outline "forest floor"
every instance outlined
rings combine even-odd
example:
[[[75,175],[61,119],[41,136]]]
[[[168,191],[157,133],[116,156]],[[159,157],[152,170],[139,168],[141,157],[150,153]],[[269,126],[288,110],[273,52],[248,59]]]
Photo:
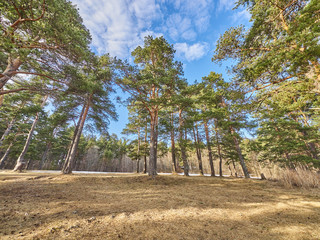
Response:
[[[7,171],[0,171],[0,239],[167,239],[221,239],[230,240],[251,239],[258,240],[291,239],[320,239],[320,190],[286,189],[280,186],[276,182],[230,178],[208,177],[158,176],[154,181],[145,175],[131,174],[111,174],[101,175],[84,174],[62,175],[58,173],[15,173]]]

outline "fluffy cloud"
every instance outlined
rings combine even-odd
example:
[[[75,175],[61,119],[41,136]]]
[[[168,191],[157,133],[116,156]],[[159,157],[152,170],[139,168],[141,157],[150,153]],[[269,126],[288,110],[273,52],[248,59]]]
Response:
[[[191,24],[191,20],[187,17],[183,17],[179,14],[174,14],[170,16],[169,17],[166,22],[168,32],[170,36],[173,40],[177,40],[181,37],[186,40],[194,40],[196,37],[196,33],[193,29]]]
[[[248,9],[242,9],[244,10],[237,11],[232,17],[232,19],[234,23],[239,23],[237,24],[249,21],[251,17],[250,13],[246,10]]]
[[[236,0],[219,0],[219,1],[217,9],[219,12],[223,11],[227,11],[232,10],[235,6]]]
[[[163,29],[165,33],[166,32],[175,40],[180,38],[184,40],[195,40],[197,33],[201,33],[207,30],[209,25],[211,12],[213,8],[213,0],[200,0],[196,1],[192,0],[186,0],[182,1],[180,0],[176,0],[172,3],[172,7],[168,13],[169,17],[167,18],[166,25]],[[172,2],[170,0],[166,2],[166,7],[168,3]],[[174,11],[173,13],[169,13],[173,9]]]
[[[159,17],[159,5],[153,0],[133,0],[129,1],[125,0],[110,0],[106,1],[96,0],[73,0],[73,3],[76,4],[83,19],[85,24],[90,31],[93,39],[92,44],[98,53],[101,54],[108,52],[113,55],[121,57],[127,57],[130,49],[138,45],[141,40],[141,32],[150,27],[153,21]]]
[[[213,8],[213,0],[110,0],[106,1],[100,0],[71,0],[77,6],[86,26],[90,30],[92,37],[92,48],[99,54],[109,53],[114,56],[117,56],[122,58],[130,56],[130,52],[136,47],[143,44],[144,36],[148,35],[159,36],[163,35],[168,36],[175,42],[183,42],[196,41],[199,34],[207,30],[209,25],[211,11]],[[189,60],[198,58],[202,55],[205,48],[204,44],[184,45],[178,44],[179,50],[182,54],[184,48],[189,48],[182,55]]]
[[[176,43],[174,46],[176,50],[178,56],[181,57],[185,58],[187,61],[191,61],[196,60],[201,58],[208,53],[209,47],[207,43],[198,43],[191,45],[186,44],[188,43]]]
[[[231,14],[232,22],[237,23],[247,23],[250,18],[250,13],[245,8],[241,7],[234,11],[233,12],[232,16]],[[219,0],[218,6],[217,8],[217,12],[230,11],[236,6],[236,0]]]

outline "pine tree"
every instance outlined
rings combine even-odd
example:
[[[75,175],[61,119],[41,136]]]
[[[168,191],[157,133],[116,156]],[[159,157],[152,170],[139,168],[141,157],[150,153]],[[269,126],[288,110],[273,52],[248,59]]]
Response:
[[[61,74],[66,63],[78,62],[89,53],[88,46],[90,39],[89,31],[84,27],[81,17],[71,2],[64,0],[46,1],[20,0],[18,1],[1,1],[0,6],[2,16],[0,20],[2,27],[0,31],[0,84],[1,94],[28,89],[30,87],[21,86],[13,90],[8,91],[3,88],[11,78],[19,74],[43,77],[58,83],[63,78]]]

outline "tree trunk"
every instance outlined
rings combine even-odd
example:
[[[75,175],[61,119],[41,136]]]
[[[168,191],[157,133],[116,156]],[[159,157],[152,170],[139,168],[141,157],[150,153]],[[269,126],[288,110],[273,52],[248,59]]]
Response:
[[[147,172],[147,157],[148,156],[144,155],[144,174],[148,173]]]
[[[51,148],[52,144],[50,141],[49,143],[47,143],[45,151],[42,156],[40,163],[39,169],[42,170],[44,164],[47,157],[48,153]]]
[[[319,160],[318,154],[315,144],[312,142],[307,143],[305,142],[307,148],[309,148],[309,150],[313,159],[318,160]],[[308,135],[307,131],[303,130],[305,131],[302,131],[302,133],[304,137],[308,137]]]
[[[136,168],[137,173],[141,172],[140,171],[140,167],[139,169],[140,165],[139,167],[140,161],[140,141],[141,143],[140,134],[140,127],[138,127],[138,150],[137,154],[138,156]]]
[[[17,160],[16,166],[15,166],[13,171],[20,171],[20,173],[25,165],[24,159],[25,155],[27,152],[32,139],[35,128],[39,119],[39,113],[40,112],[36,113],[36,116],[34,120],[28,135],[23,149],[20,155]],[[43,108],[48,98],[48,95],[46,95],[43,100],[42,104],[41,105],[41,109]]]
[[[140,159],[138,159],[136,165],[136,166],[137,171],[135,172],[140,173]]]
[[[221,148],[219,138],[218,123],[217,119],[216,121],[215,119],[215,126],[216,140],[218,152],[219,160],[219,176],[222,177],[223,177],[222,168],[222,159]]]
[[[18,70],[22,63],[23,62],[19,59],[21,58],[12,59],[9,56],[7,66],[5,70],[1,75],[0,80],[0,89],[2,89],[9,80],[15,75],[16,75],[16,71]]]
[[[79,116],[78,122],[76,126],[75,125],[75,130],[73,136],[73,138],[69,146],[67,154],[64,159],[66,160],[69,159],[71,152],[73,144],[74,145],[76,137],[80,127],[81,121],[87,105],[85,104],[84,104],[81,112]]]
[[[231,163],[227,162],[228,168],[230,172],[230,175],[233,176],[232,170],[231,169],[230,164]]]
[[[238,177],[237,168],[236,170],[235,162],[236,161],[232,160],[233,167],[235,172],[235,177]]]
[[[71,174],[74,166],[74,162],[78,146],[82,132],[87,115],[89,111],[92,98],[92,95],[90,95],[83,109],[83,115],[81,112],[80,117],[78,123],[79,123],[79,127],[75,129],[74,138],[71,145],[70,146],[67,156],[62,169],[62,173],[65,174]]]
[[[147,132],[148,128],[147,119],[146,120],[145,131],[144,146],[144,174],[148,173],[147,172],[147,153],[146,149],[147,143]]]
[[[171,133],[170,131],[171,135],[171,148],[172,164],[172,171],[173,173],[177,173],[177,168],[176,157],[175,140],[174,124],[173,121],[173,113],[171,113]]]
[[[184,176],[189,176],[189,167],[186,153],[185,144],[184,136],[183,131],[184,122],[182,116],[182,109],[180,109],[179,112],[179,135],[180,143],[181,155],[184,167]]]
[[[8,125],[7,129],[5,131],[2,136],[0,140],[0,146],[2,146],[3,142],[5,139],[9,134],[11,130],[11,129],[13,126],[16,120],[16,118],[13,118]]]
[[[25,170],[28,170],[30,166],[31,162],[31,159],[29,157],[29,161],[28,159],[27,163],[25,167]]]
[[[4,95],[0,95],[0,109],[4,101]],[[2,87],[0,90],[0,93],[3,89]]]
[[[201,152],[201,149],[199,148],[200,144],[199,144],[200,142],[198,130],[198,126],[196,124],[196,127],[193,127],[194,142],[195,144],[197,156],[199,169],[200,173],[200,175],[204,175],[203,168]]]
[[[149,168],[148,175],[154,178],[157,174],[157,125],[157,117],[158,117],[156,112],[152,112],[154,113],[151,115],[150,134],[150,149],[149,164]]]
[[[215,171],[214,167],[212,154],[211,143],[209,134],[208,123],[207,121],[204,121],[205,133],[206,137],[207,145],[209,160],[210,167],[211,171],[211,176],[214,177],[215,175]]]
[[[14,141],[12,141],[9,145],[6,151],[2,157],[0,161],[0,169],[3,169],[4,167],[4,165],[5,161],[9,154]]]
[[[235,132],[232,126],[230,126],[230,131],[232,135],[236,150],[237,151],[240,162],[240,164],[242,168],[243,172],[245,176],[245,178],[250,178],[250,176],[244,160],[244,157],[243,157],[239,142],[236,136],[235,137]]]

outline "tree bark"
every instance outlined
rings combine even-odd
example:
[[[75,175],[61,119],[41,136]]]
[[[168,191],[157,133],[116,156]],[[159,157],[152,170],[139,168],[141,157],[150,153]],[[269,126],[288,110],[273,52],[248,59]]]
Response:
[[[148,173],[147,172],[147,157],[148,156],[144,155],[144,174]]]
[[[81,121],[86,108],[86,104],[84,104],[81,112],[79,116],[78,122],[76,126],[75,125],[75,130],[73,136],[73,138],[69,146],[67,154],[63,159],[69,159],[70,154],[72,149],[72,147],[74,144],[77,134],[79,130]]]
[[[79,128],[76,128],[75,131],[74,138],[70,147],[65,161],[62,169],[62,173],[65,174],[71,174],[74,166],[76,153],[84,125],[87,115],[89,111],[92,98],[92,95],[90,95],[85,105],[84,106],[83,115],[81,112],[78,124],[79,122]]]
[[[200,175],[204,175],[203,168],[201,152],[201,150],[199,146],[200,146],[200,141],[198,129],[198,126],[197,125],[194,127],[193,128],[194,142],[195,144],[197,156],[199,169]]]
[[[150,150],[148,175],[152,177],[153,179],[157,174],[157,117],[158,117],[156,112],[154,111],[151,115],[150,134]]]
[[[137,159],[136,167],[137,171],[135,172],[140,173],[140,159]]]
[[[15,113],[14,117],[13,118],[8,125],[7,129],[5,131],[2,136],[0,140],[0,146],[2,146],[3,142],[7,136],[8,136],[11,131],[11,130],[14,125],[15,124],[18,112],[20,110],[25,106],[25,101],[23,101],[21,105],[19,107]]]
[[[16,71],[18,70],[22,63],[23,62],[19,59],[21,58],[12,59],[10,56],[8,59],[8,63],[6,68],[4,72],[0,75],[0,89],[2,89],[9,80],[15,75],[16,75]]]
[[[227,162],[228,168],[230,172],[230,175],[233,176],[232,170],[231,169],[230,164],[231,163]]]
[[[9,134],[11,130],[11,129],[13,126],[16,120],[15,116],[10,122],[7,128],[3,134],[0,140],[0,146],[2,146],[3,142],[5,139]]]
[[[147,153],[146,149],[147,143],[147,137],[148,133],[147,135],[148,125],[146,120],[145,131],[144,146],[144,174],[148,173],[147,172]]]
[[[316,159],[314,160],[319,160],[318,154],[315,144],[311,142],[307,143],[305,143],[307,148],[309,148],[309,150],[311,154],[312,158]],[[305,131],[302,131],[303,136],[308,137],[308,133],[304,130]]]
[[[0,109],[4,101],[4,95],[0,95]],[[0,91],[1,93],[3,90],[3,88],[1,88]]]
[[[23,167],[25,166],[24,158],[26,153],[27,153],[28,149],[32,139],[35,128],[39,119],[39,113],[40,112],[36,113],[36,116],[34,120],[28,135],[23,149],[20,155],[17,160],[16,166],[15,166],[13,171],[19,171],[21,172]],[[43,108],[48,98],[48,95],[46,95],[43,100],[42,104],[41,105],[41,109]]]
[[[50,141],[49,143],[47,143],[45,151],[42,156],[39,167],[39,168],[41,171],[45,162],[49,151],[50,151],[52,144]]]
[[[182,116],[182,109],[180,109],[179,112],[179,135],[180,143],[181,155],[184,167],[184,176],[189,176],[189,167],[186,153],[185,144],[184,136],[183,131],[184,122]]]
[[[139,169],[140,165],[139,167],[140,161],[140,141],[141,143],[140,134],[140,127],[138,127],[138,150],[137,154],[138,156],[136,168],[137,173],[141,172],[140,171],[140,167]]]
[[[9,154],[14,141],[12,141],[9,145],[6,151],[2,157],[0,161],[0,169],[3,169],[4,167],[5,160],[6,160]]]
[[[171,137],[171,148],[172,164],[172,171],[173,173],[177,173],[177,168],[176,157],[175,140],[174,124],[173,121],[173,112],[171,115],[171,133],[170,131]]]
[[[237,170],[235,164],[235,162],[232,158],[232,162],[235,173],[235,177],[239,177],[238,176]]]
[[[215,126],[216,140],[218,152],[219,160],[219,176],[222,177],[223,177],[222,166],[222,159],[221,148],[219,138],[218,122],[218,120],[213,121],[215,122]]]
[[[209,133],[208,124],[207,120],[205,121],[204,122],[205,132],[207,144],[207,148],[208,152],[209,161],[211,172],[211,176],[214,177],[215,175],[215,171],[214,167],[212,154],[211,143]]]
[[[30,166],[31,162],[31,159],[29,157],[29,161],[28,159],[27,163],[25,167],[25,170],[28,170]]]
[[[238,154],[239,160],[240,160],[240,164],[242,168],[243,172],[245,176],[245,178],[250,178],[250,176],[244,160],[239,142],[236,136],[235,137],[235,132],[232,126],[230,126],[230,131],[232,135],[235,147]]]

